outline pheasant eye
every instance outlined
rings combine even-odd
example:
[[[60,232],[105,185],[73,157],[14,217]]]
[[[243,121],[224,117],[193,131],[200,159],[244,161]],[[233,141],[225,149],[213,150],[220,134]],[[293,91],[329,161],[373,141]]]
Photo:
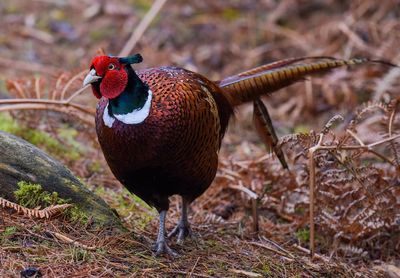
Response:
[[[109,64],[108,67],[109,70],[114,70],[115,69],[115,65],[113,64]]]

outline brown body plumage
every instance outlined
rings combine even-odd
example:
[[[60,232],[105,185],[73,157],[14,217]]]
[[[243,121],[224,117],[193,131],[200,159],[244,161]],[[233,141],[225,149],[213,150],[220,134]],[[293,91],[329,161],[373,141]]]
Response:
[[[118,121],[114,123],[113,128],[108,128],[104,123],[103,118],[104,108],[109,100],[102,98],[96,116],[96,124],[99,141],[107,161],[114,175],[131,191],[148,203],[156,207],[159,211],[168,209],[168,197],[175,194],[187,197],[189,203],[204,192],[211,183],[215,176],[218,163],[218,151],[232,111],[230,106],[219,87],[199,74],[176,68],[164,68],[150,69],[138,72],[139,78],[147,83],[153,94],[153,98],[149,116],[139,125],[127,125]]]
[[[309,74],[322,73],[337,67],[362,63],[368,60],[355,59],[346,61],[323,57],[298,58],[279,61],[215,82],[211,81],[199,74],[179,68],[165,67],[143,70],[135,73],[129,64],[142,61],[140,55],[123,58],[100,56],[93,60],[91,71],[85,79],[85,84],[91,83],[95,96],[101,97],[96,116],[96,127],[99,141],[107,161],[116,178],[132,192],[157,209],[160,213],[160,227],[155,249],[158,253],[174,254],[165,241],[165,216],[169,206],[168,197],[175,194],[182,195],[182,218],[172,234],[178,234],[178,240],[182,240],[189,232],[189,224],[187,220],[187,206],[210,186],[216,174],[218,163],[218,152],[234,108],[242,103],[254,101],[254,123],[263,140],[278,156],[283,166],[287,167],[282,151],[276,147],[277,138],[267,111],[260,97],[300,80]],[[122,114],[139,112],[143,120],[132,123],[117,119]],[[144,108],[149,99],[149,110]],[[116,88],[125,88],[119,92]]]

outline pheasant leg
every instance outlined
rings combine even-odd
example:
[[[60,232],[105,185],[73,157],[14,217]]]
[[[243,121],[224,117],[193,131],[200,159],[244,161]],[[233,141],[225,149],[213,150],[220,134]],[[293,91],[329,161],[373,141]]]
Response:
[[[167,244],[166,242],[165,231],[165,220],[167,212],[168,211],[164,210],[160,212],[159,225],[159,230],[157,240],[153,247],[153,250],[156,254],[156,256],[163,255],[161,254],[166,254],[171,256],[175,258],[178,254],[171,249]]]
[[[184,239],[191,234],[191,231],[187,215],[188,204],[187,200],[183,197],[182,196],[182,201],[181,218],[178,223],[172,231],[168,234],[168,238],[170,238],[177,235],[177,244],[182,244]]]

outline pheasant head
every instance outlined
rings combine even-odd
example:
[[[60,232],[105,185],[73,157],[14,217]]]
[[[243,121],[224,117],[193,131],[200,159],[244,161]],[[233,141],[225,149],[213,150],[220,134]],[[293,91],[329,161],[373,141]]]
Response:
[[[91,84],[93,93],[97,98],[101,98],[102,96],[109,99],[114,99],[120,95],[124,91],[128,84],[129,78],[132,81],[131,75],[136,75],[130,65],[135,63],[139,63],[143,60],[140,54],[126,57],[98,56],[94,57],[91,63],[90,70],[83,82],[84,86]]]

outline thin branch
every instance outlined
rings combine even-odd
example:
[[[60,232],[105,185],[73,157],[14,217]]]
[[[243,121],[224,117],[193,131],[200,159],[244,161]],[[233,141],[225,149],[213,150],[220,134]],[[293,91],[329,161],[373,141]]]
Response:
[[[136,44],[150,24],[159,12],[167,0],[156,0],[150,9],[133,32],[123,48],[119,54],[119,56],[125,56],[129,55]]]
[[[319,139],[317,145],[314,146],[309,149],[309,192],[310,190],[309,195],[310,195],[309,199],[309,211],[310,233],[310,253],[311,259],[313,259],[315,251],[315,233],[314,212],[315,186],[316,176],[315,169],[316,169],[314,157],[315,152],[318,151],[321,146],[323,138],[323,133],[319,134]]]
[[[60,240],[65,243],[72,244],[77,247],[88,250],[92,251],[97,249],[99,247],[95,246],[89,246],[72,239],[60,233],[48,230],[46,230],[46,232],[52,235],[56,238]]]
[[[298,250],[305,253],[309,255],[310,254],[310,250],[307,249],[299,245],[295,244],[291,245]],[[314,254],[315,258],[320,259],[325,262],[328,263],[329,261],[330,260],[326,257],[316,253]]]
[[[40,77],[35,77],[35,88],[36,98],[39,99],[41,98],[40,85]]]
[[[212,276],[196,273],[192,273],[190,274],[195,277],[206,278],[213,278],[216,276]],[[179,274],[184,275],[188,277],[189,277],[191,276],[187,276],[191,273],[183,271],[173,270],[174,271],[170,271],[169,273],[174,274]]]
[[[258,199],[258,195],[254,192],[241,184],[239,185],[230,185],[229,188],[241,191],[248,195],[251,199]]]
[[[352,131],[349,129],[348,129],[345,131],[351,135],[351,137],[352,137],[362,146],[364,147],[365,145],[363,141]]]
[[[11,84],[19,97],[22,98],[27,98],[27,96],[24,91],[20,85],[17,81],[9,80],[8,81],[8,85],[10,85]]]
[[[62,101],[45,99],[35,99],[27,98],[25,99],[1,99],[0,101],[0,105],[5,104],[44,104],[53,105],[66,106],[70,106],[90,115],[94,115],[95,113],[95,109],[75,103],[70,102],[63,100]]]
[[[72,100],[73,99],[79,95],[83,92],[88,88],[91,86],[89,85],[86,86],[81,88],[74,92],[66,101],[66,103],[70,103]]]
[[[26,104],[20,103],[22,104],[16,104],[0,106],[0,112],[8,111],[13,110],[42,110],[46,111],[50,110],[61,113],[68,114],[72,115],[72,116],[76,117],[83,122],[91,126],[95,125],[94,124],[93,117],[84,117],[83,115],[87,115],[87,113],[83,114],[81,112],[81,111],[75,109],[75,108],[57,105],[45,104]]]
[[[291,261],[294,260],[294,257],[288,252],[285,253],[281,251],[274,248],[272,248],[264,244],[263,244],[256,242],[248,242],[249,244],[263,248],[267,250],[275,253],[286,258],[287,259]]]
[[[85,71],[82,71],[73,76],[66,84],[63,89],[61,93],[61,99],[63,100],[65,96],[66,92],[73,83],[76,80],[80,78],[84,75],[87,74],[88,70],[83,70]],[[75,92],[72,94],[74,95],[77,93]],[[78,91],[81,90],[80,88]]]
[[[197,265],[200,259],[200,257],[198,257],[190,272],[188,277],[192,277],[193,272]]]

